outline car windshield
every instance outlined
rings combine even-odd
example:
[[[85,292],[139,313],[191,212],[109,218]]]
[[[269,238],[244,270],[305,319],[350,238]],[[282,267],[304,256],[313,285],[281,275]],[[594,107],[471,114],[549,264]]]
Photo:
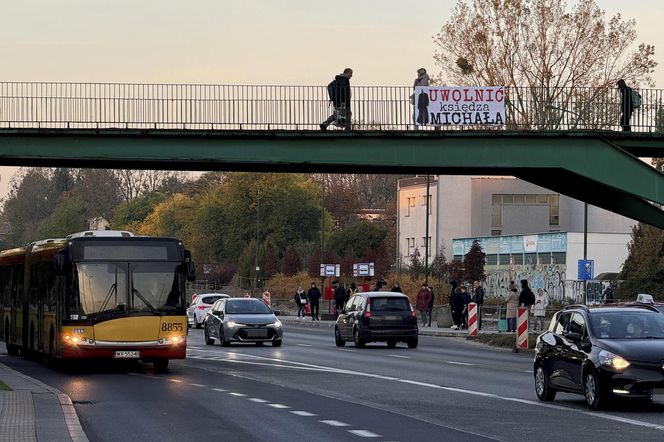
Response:
[[[602,339],[664,339],[664,316],[659,313],[647,310],[639,311],[626,311],[613,311],[591,312],[590,317],[590,325],[595,336]]]
[[[226,302],[226,314],[269,314],[273,312],[262,302],[258,300],[243,300],[230,300]]]
[[[407,298],[403,297],[375,297],[371,299],[371,308],[372,312],[381,312],[404,311],[410,311],[410,305]]]

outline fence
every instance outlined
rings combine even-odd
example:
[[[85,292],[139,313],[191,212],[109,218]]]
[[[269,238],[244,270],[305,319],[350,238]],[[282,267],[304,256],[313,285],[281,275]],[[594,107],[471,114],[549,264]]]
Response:
[[[319,130],[319,124],[331,114],[326,86],[195,85],[181,84],[75,83],[29,82],[0,82],[0,128],[56,128],[220,130]],[[500,129],[538,131],[577,130],[619,130],[620,106],[619,92],[614,88],[550,88],[506,87],[506,123],[501,127],[479,126],[444,126],[445,129]],[[352,88],[353,130],[414,130],[412,105],[410,99],[414,89],[409,87],[361,86]],[[664,90],[640,89],[644,104],[634,112],[631,122],[633,131],[651,132],[664,130]]]

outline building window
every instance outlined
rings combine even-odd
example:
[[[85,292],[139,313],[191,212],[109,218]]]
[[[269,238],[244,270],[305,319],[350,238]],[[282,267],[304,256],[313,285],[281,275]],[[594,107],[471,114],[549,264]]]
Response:
[[[411,207],[414,207],[414,204],[411,204],[412,201],[414,201],[414,196],[413,198],[409,197],[407,197],[406,211],[406,215],[404,216],[409,217],[411,214]]]
[[[428,241],[427,242],[425,237],[421,237],[421,246],[423,250],[426,247],[428,247],[427,252],[427,256],[432,256],[431,241],[431,237],[428,237]]]
[[[492,194],[491,227],[502,227],[502,205],[526,205],[541,206],[548,205],[549,209],[549,226],[559,226],[559,194]],[[494,235],[493,230],[491,235]],[[495,235],[501,235],[499,233]]]
[[[494,227],[498,227],[502,226],[502,205],[499,203],[493,203],[492,206],[491,221],[491,225]],[[500,233],[497,234],[500,235]]]
[[[559,226],[559,195],[555,194],[551,194],[553,195],[549,195],[549,224],[553,226]]]
[[[415,199],[417,198],[413,197],[410,197],[408,198],[409,202],[409,206],[411,207],[415,207]]]

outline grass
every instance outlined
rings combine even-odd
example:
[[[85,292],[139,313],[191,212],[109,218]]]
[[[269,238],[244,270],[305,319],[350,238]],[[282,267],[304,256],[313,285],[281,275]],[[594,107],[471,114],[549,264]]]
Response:
[[[515,334],[499,333],[494,333],[490,334],[484,333],[478,335],[478,341],[486,344],[499,347],[510,348],[515,348],[516,344],[516,338]],[[528,340],[529,347],[527,348],[534,349],[535,340],[538,335],[531,333]]]
[[[0,391],[11,391],[12,389],[7,385],[0,380]]]

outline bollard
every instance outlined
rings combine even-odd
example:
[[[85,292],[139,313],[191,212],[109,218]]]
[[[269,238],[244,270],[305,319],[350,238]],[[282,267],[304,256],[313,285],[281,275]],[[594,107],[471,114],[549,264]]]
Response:
[[[517,349],[528,349],[528,308],[524,307],[519,307],[518,310],[517,323],[516,346]]]
[[[478,311],[478,305],[475,303],[468,303],[468,336],[476,337],[478,334],[478,325],[477,321],[478,319],[477,315]]]

